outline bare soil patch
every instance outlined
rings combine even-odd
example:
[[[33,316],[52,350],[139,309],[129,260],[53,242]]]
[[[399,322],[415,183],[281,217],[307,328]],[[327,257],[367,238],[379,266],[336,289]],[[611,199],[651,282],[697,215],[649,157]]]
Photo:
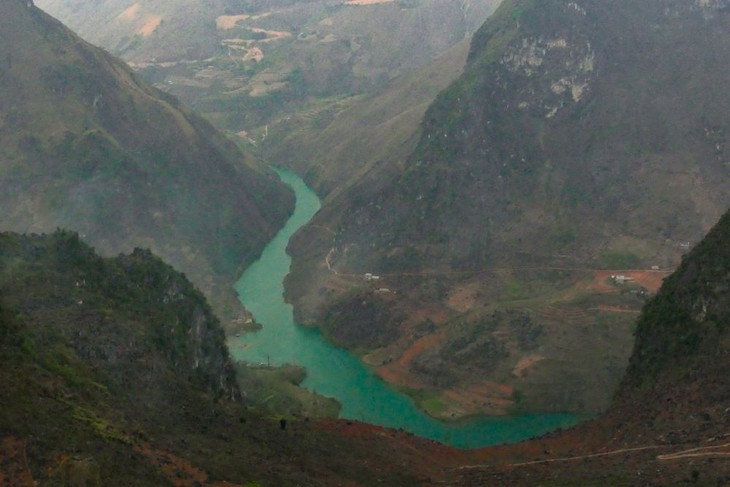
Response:
[[[418,339],[414,342],[405,350],[397,361],[388,364],[380,367],[377,370],[378,375],[389,383],[394,383],[401,386],[420,388],[424,385],[409,373],[409,369],[410,365],[415,358],[426,350],[436,346],[447,338],[445,332],[442,331],[435,334],[427,335]]]
[[[238,22],[249,19],[251,17],[248,15],[243,14],[239,15],[228,15],[220,16],[216,18],[216,25],[219,30],[229,30],[235,28]]]
[[[242,59],[244,62],[254,60],[252,61],[261,62],[265,57],[263,52],[259,47],[254,47],[246,51]]]
[[[186,460],[169,452],[155,449],[149,445],[144,445],[134,447],[136,452],[143,455],[158,469],[166,476],[173,486],[178,487],[193,487],[197,486],[212,487],[240,487],[239,484],[235,484],[227,482],[208,481],[208,474],[202,470],[196,467]]]
[[[440,415],[444,418],[455,417],[461,417],[479,414],[498,415],[508,414],[510,407],[514,404],[513,395],[514,389],[512,385],[487,380],[480,383],[448,390],[444,392],[444,396],[449,400],[449,407]]]
[[[594,272],[594,280],[586,289],[601,293],[616,293],[618,288],[611,282],[611,276],[618,275],[624,276],[631,282],[635,282],[652,293],[656,293],[663,283],[663,279],[671,273],[670,271],[652,270],[602,270]]]
[[[268,37],[257,41],[262,43],[267,42],[271,42],[292,37],[292,33],[285,31],[275,31],[267,30],[259,28],[250,28],[251,31],[255,33],[264,34]]]
[[[27,464],[26,454],[25,452],[26,444],[25,440],[10,436],[12,437],[5,437],[0,444],[0,485],[5,485],[21,487],[32,487],[36,485]]]
[[[141,7],[139,3],[135,3],[121,13],[117,18],[121,20],[128,21],[132,21],[138,14]]]
[[[529,355],[522,358],[515,366],[512,372],[513,375],[518,378],[522,378],[527,370],[535,364],[540,361],[544,359],[544,357],[537,355]]]
[[[159,27],[162,22],[163,18],[160,16],[151,16],[146,19],[144,25],[136,32],[144,37],[148,37],[153,34],[155,30]]]
[[[450,308],[458,312],[467,312],[476,306],[477,302],[477,298],[476,293],[479,288],[479,283],[473,282],[474,283],[469,283],[459,287],[455,288],[448,298],[447,305]]]

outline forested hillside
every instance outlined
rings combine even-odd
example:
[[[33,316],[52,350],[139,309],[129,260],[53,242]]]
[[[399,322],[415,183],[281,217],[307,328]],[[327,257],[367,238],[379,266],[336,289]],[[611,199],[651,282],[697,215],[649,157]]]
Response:
[[[125,64],[85,42],[32,4],[18,0],[2,0],[3,15],[0,19],[0,143],[2,150],[0,157],[0,225],[1,229],[28,232],[53,231],[57,226],[78,231],[102,252],[112,254],[138,247],[150,247],[190,275],[194,282],[213,298],[219,310],[235,308],[235,298],[230,286],[245,265],[254,259],[291,211],[293,196],[270,171],[242,152],[201,118],[181,106],[177,100],[143,83]]]

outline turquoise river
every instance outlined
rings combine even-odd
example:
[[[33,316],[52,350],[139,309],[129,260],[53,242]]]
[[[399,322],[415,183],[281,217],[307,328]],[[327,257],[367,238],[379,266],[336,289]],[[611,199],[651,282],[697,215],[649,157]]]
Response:
[[[229,346],[234,359],[251,363],[296,364],[305,367],[308,375],[302,385],[309,389],[338,400],[342,406],[340,417],[388,427],[398,428],[460,448],[473,448],[521,440],[576,423],[579,418],[571,414],[536,414],[501,417],[480,417],[454,423],[435,420],[419,410],[408,397],[392,389],[357,358],[346,350],[334,346],[324,339],[318,330],[297,325],[293,320],[292,307],[283,300],[283,280],[289,270],[291,260],[285,251],[290,237],[313,217],[320,207],[319,199],[296,174],[284,171],[278,171],[283,181],[296,192],[296,209],[286,225],[266,247],[260,259],[249,267],[235,287],[241,300],[263,327],[260,331],[229,339]]]

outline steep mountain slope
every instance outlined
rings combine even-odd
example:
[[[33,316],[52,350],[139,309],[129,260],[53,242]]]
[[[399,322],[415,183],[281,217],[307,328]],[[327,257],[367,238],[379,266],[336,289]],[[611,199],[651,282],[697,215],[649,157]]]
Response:
[[[730,230],[730,211],[683,260],[678,269],[665,281],[659,294],[648,303],[637,323],[635,348],[626,374],[610,412],[616,417],[632,412],[632,420],[661,435],[676,434],[686,428],[705,435],[725,435],[730,427],[730,379],[727,372],[730,349]],[[645,404],[643,408],[636,408],[636,404]]]
[[[0,157],[0,228],[39,233],[60,227],[78,230],[103,252],[112,254],[138,246],[151,248],[190,275],[196,284],[213,297],[219,310],[236,304],[230,285],[245,264],[253,260],[286,217],[292,206],[292,195],[273,174],[242,153],[204,120],[181,107],[175,99],[142,83],[128,67],[101,50],[87,44],[43,12],[22,0],[2,0],[3,15],[0,19],[0,138],[3,147]]]
[[[382,376],[408,389],[436,391],[446,404],[471,394],[469,410],[503,411],[513,408],[598,410],[605,407],[628,359],[632,314],[639,309],[642,295],[655,290],[665,274],[658,270],[675,266],[681,253],[702,235],[730,203],[727,148],[730,100],[723,86],[730,75],[730,18],[727,2],[642,1],[580,2],[506,1],[474,37],[464,75],[437,98],[424,117],[419,145],[402,165],[380,170],[397,174],[386,187],[356,184],[342,197],[332,222],[325,209],[291,246],[296,266],[287,290],[303,321],[322,322],[326,334],[365,353],[365,360],[379,367]],[[372,336],[400,335],[399,345],[385,346]],[[361,342],[352,322],[366,323],[371,335]],[[311,247],[312,233],[330,244]],[[365,282],[365,273],[377,274],[381,280]],[[366,315],[371,307],[386,311]]]
[[[114,54],[125,57],[127,61],[149,61],[155,59],[166,61],[176,59],[207,58],[219,47],[214,19],[210,10],[224,10],[227,2],[218,0],[202,2],[197,0],[170,2],[156,0],[138,2],[121,0],[105,0],[93,3],[73,0],[43,0],[35,3],[41,8],[63,22],[89,42],[104,47]]]
[[[5,485],[130,485],[340,485],[344,483],[400,485],[414,484],[414,477],[389,459],[393,452],[373,443],[368,449],[339,435],[319,430],[306,422],[290,420],[283,429],[279,422],[247,410],[240,399],[221,327],[201,293],[180,273],[143,249],[111,259],[100,258],[74,234],[60,231],[46,237],[0,233],[0,449],[0,480]],[[373,462],[383,469],[376,472]]]

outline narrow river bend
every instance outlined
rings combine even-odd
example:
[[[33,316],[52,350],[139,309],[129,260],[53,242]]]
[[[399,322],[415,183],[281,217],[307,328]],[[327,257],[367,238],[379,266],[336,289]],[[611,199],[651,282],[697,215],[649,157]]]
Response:
[[[234,359],[257,364],[269,362],[273,365],[296,364],[306,368],[307,376],[302,386],[323,395],[335,398],[342,404],[341,417],[393,428],[398,428],[460,448],[473,448],[521,440],[559,428],[575,424],[579,418],[571,414],[539,414],[502,417],[481,417],[456,423],[447,423],[431,418],[418,409],[408,397],[392,389],[352,354],[327,342],[317,330],[297,325],[293,320],[292,307],[283,300],[283,280],[289,270],[291,259],[286,253],[286,247],[291,236],[312,218],[320,207],[319,199],[296,174],[285,171],[277,171],[284,182],[292,187],[296,194],[296,210],[285,226],[267,246],[259,260],[249,267],[235,287],[242,302],[263,326],[263,330],[230,339],[229,346]]]

